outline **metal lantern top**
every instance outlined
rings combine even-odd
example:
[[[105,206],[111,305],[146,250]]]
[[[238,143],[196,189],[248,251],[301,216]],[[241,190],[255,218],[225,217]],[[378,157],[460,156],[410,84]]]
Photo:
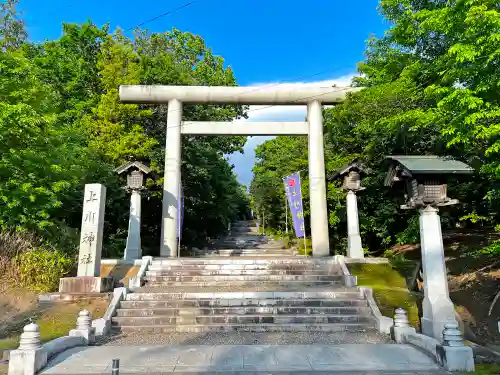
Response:
[[[115,171],[119,174],[127,173],[127,188],[134,190],[141,190],[144,186],[144,176],[151,174],[151,169],[142,163],[137,161],[133,161],[124,164],[116,169]]]
[[[361,186],[361,179],[363,175],[369,172],[369,168],[365,167],[362,163],[355,159],[347,165],[333,174],[329,179],[343,179],[343,183],[342,187],[347,190],[353,191],[357,191],[365,189],[365,188]]]
[[[466,175],[471,174],[475,171],[463,162],[452,159],[452,158],[433,155],[387,156],[391,164],[385,179],[385,185],[390,187],[399,182],[403,182],[406,188],[406,204],[400,207],[404,209],[408,209],[422,207],[428,205],[444,206],[458,203],[458,200],[447,197],[447,189],[446,178],[451,175]]]

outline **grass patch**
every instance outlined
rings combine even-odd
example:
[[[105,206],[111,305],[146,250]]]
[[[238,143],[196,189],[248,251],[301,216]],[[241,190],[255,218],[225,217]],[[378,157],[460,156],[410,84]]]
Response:
[[[476,364],[475,367],[475,371],[471,373],[464,373],[464,375],[466,374],[471,375],[496,375],[500,374],[500,365],[496,364]]]
[[[81,310],[86,309],[91,312],[93,319],[99,318],[103,316],[108,306],[108,302],[103,300],[73,303],[61,303],[48,306],[39,305],[29,314],[35,323],[39,324],[41,339],[43,343],[68,334],[68,331],[76,327],[76,321],[78,314]],[[0,333],[0,350],[16,349],[19,343],[19,339],[23,326],[28,322],[27,318],[17,322],[13,321],[11,327],[7,327],[6,332]]]
[[[312,241],[310,238],[306,238],[304,242],[304,238],[299,238],[301,239],[296,240],[296,247],[299,254],[302,255],[312,256]]]
[[[348,264],[348,268],[353,275],[357,276],[358,281],[358,285],[373,288],[373,295],[378,305],[381,312],[384,316],[393,317],[395,309],[399,307],[403,308],[408,311],[408,314],[411,325],[416,328],[420,326],[418,314],[418,295],[408,291],[405,277],[389,264]]]

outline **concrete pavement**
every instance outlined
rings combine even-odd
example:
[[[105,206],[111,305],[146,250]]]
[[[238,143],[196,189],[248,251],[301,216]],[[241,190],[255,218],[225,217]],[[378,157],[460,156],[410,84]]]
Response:
[[[41,373],[47,375],[102,374],[110,374],[114,357],[120,359],[120,374],[140,373],[155,374],[190,374],[202,374],[217,373],[236,374],[240,373],[251,374],[278,374],[290,373],[301,374],[342,373],[385,374],[391,371],[398,374],[447,374],[429,357],[412,346],[387,344],[346,344],[342,345],[253,345],[215,346],[209,345],[191,346],[174,345],[111,347],[79,347],[71,349],[53,358]]]

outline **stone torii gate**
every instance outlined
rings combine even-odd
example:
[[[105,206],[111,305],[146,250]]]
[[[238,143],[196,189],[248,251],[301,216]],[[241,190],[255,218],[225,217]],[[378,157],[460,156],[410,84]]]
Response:
[[[310,200],[312,248],[313,256],[320,257],[329,255],[328,217],[326,201],[322,104],[328,105],[342,103],[348,92],[359,90],[355,88],[321,87],[304,86],[291,88],[284,86],[242,87],[142,85],[123,85],[119,89],[120,98],[123,103],[145,104],[168,104],[162,219],[160,256],[178,257],[178,242],[176,238],[177,219],[179,214],[177,205],[181,175],[181,134],[212,135],[308,135]],[[280,105],[307,105],[307,122],[182,122],[183,103],[196,104]]]

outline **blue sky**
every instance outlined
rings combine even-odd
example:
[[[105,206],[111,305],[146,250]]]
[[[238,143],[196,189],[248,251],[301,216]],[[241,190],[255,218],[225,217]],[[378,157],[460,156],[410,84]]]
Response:
[[[285,82],[298,84],[318,82],[327,80],[345,84],[356,71],[356,63],[362,59],[366,41],[371,34],[381,35],[387,26],[376,10],[378,0],[352,0],[348,1],[328,0],[198,0],[194,4],[145,25],[151,31],[160,32],[174,28],[201,35],[214,53],[223,56],[234,71],[240,85],[272,84]],[[140,1],[124,0],[52,0],[48,1],[32,0],[21,0],[20,9],[24,14],[31,40],[57,39],[61,34],[61,22],[80,23],[90,19],[98,25],[109,22],[112,30],[119,26],[123,29],[127,29],[158,15],[186,4],[188,0],[144,0]],[[303,121],[305,113],[301,107],[274,107],[252,112],[249,121]],[[260,137],[249,138],[244,155],[232,155],[231,159],[241,182],[248,184],[251,178],[251,168],[253,164],[253,149],[266,138]]]

